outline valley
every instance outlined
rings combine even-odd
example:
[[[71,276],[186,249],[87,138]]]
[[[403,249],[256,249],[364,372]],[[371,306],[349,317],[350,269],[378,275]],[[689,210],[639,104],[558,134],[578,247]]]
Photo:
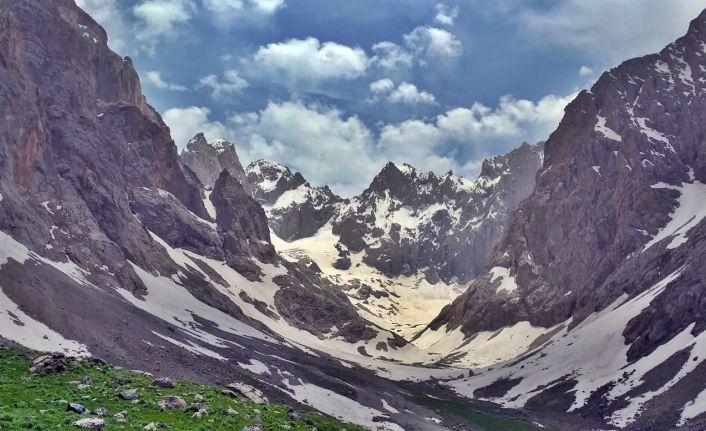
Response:
[[[314,184],[279,160],[240,161],[238,144],[196,129],[190,142],[175,142],[170,129],[146,99],[131,59],[109,49],[107,32],[72,0],[0,0],[0,169],[0,366],[0,429],[77,429],[65,405],[83,400],[90,408],[80,418],[105,422],[98,429],[143,429],[154,421],[175,429],[289,429],[410,431],[415,430],[699,430],[706,424],[706,355],[705,216],[706,10],[692,21],[685,35],[655,54],[628,60],[607,72],[566,106],[562,121],[546,141],[521,144],[509,152],[482,160],[477,178],[425,171],[406,163],[388,162],[357,195],[339,196],[329,186]],[[148,401],[129,405],[128,422],[117,421],[112,412],[128,405],[115,399],[109,378],[119,375],[138,382]],[[197,392],[209,402],[210,416],[191,416],[156,404],[166,394],[196,399]],[[218,389],[234,382],[250,386],[269,400],[260,407]],[[44,351],[69,364],[41,376],[28,372]],[[153,389],[145,373],[178,380],[177,391]],[[88,376],[85,395],[73,381]],[[97,412],[102,405],[112,413],[105,420]]]

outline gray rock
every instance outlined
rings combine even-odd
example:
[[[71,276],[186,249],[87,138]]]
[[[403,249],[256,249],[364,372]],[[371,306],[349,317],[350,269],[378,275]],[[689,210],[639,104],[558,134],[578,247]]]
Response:
[[[66,412],[67,411],[75,413],[80,414],[88,413],[89,411],[86,407],[78,403],[68,403],[66,408]]]
[[[159,407],[166,410],[181,410],[186,409],[187,405],[186,401],[182,397],[178,396],[168,396],[158,403]]]
[[[73,422],[73,425],[78,428],[91,430],[94,431],[98,431],[102,430],[105,425],[105,420],[97,418],[84,418]]]
[[[138,389],[128,389],[118,393],[118,397],[121,399],[130,401],[139,399]]]
[[[226,388],[231,391],[238,395],[244,396],[244,397],[257,404],[265,404],[269,401],[260,390],[249,385],[240,382],[236,382],[227,385]]]
[[[207,141],[203,133],[198,133],[195,137],[190,140],[180,156],[182,162],[194,172],[204,186],[212,189],[222,171],[226,170],[238,180],[248,194],[253,195],[245,172],[242,166],[236,152],[234,144],[222,139]]]
[[[174,388],[175,386],[171,379],[167,377],[162,377],[164,378],[158,378],[153,380],[151,384],[156,387],[165,388]]]
[[[66,366],[65,355],[58,353],[54,353],[56,354],[42,356],[35,359],[29,371],[33,373],[44,374],[60,373],[66,371]]]

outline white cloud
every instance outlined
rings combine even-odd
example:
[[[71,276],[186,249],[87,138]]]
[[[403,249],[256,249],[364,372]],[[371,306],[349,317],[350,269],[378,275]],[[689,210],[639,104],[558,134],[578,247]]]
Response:
[[[175,141],[182,148],[196,132],[203,131],[210,137],[223,137],[237,143],[238,151],[245,161],[262,158],[279,161],[302,173],[315,185],[331,185],[333,190],[346,196],[360,193],[384,164],[388,161],[407,162],[419,168],[442,173],[450,170],[470,178],[475,177],[482,158],[496,154],[499,148],[509,150],[516,147],[524,140],[532,142],[547,138],[560,121],[565,105],[573,98],[573,94],[565,97],[547,96],[536,102],[504,96],[494,109],[476,102],[469,108],[461,107],[450,110],[430,121],[410,120],[381,126],[377,136],[357,116],[347,116],[337,109],[294,101],[279,103],[271,102],[261,111],[236,114],[223,123],[209,119],[210,111],[206,108],[195,107],[170,109],[164,115],[165,122],[170,126]]]
[[[190,22],[195,6],[190,0],[144,0],[132,8],[132,13],[139,21],[135,37],[150,54],[154,54],[157,45],[161,38],[175,38],[177,26]]]
[[[188,87],[181,85],[169,83],[164,81],[161,76],[160,72],[156,71],[148,71],[145,75],[146,81],[150,84],[159,89],[163,89],[175,91],[186,91]]]
[[[389,96],[389,100],[394,103],[419,104],[432,104],[436,102],[436,99],[434,95],[425,91],[421,91],[413,84],[406,82],[402,82]]]
[[[225,138],[231,140],[235,139],[232,133],[223,123],[216,121],[210,121],[209,118],[211,112],[208,108],[191,106],[186,108],[172,108],[164,112],[163,119],[170,128],[172,137],[178,148],[184,148],[190,139],[198,132],[204,132],[210,139]]]
[[[217,26],[223,29],[227,29],[238,23],[258,21],[269,17],[285,6],[285,0],[203,0],[204,7],[210,12],[214,22]]]
[[[360,48],[343,45],[333,42],[322,43],[316,38],[310,37],[306,39],[291,39],[284,42],[270,44],[260,47],[254,57],[254,62],[262,71],[279,77],[289,82],[313,82],[330,79],[355,79],[365,74],[370,62],[365,52]]]
[[[392,80],[385,78],[371,83],[369,87],[374,96],[387,94],[387,100],[393,103],[402,103],[414,105],[419,104],[432,104],[436,102],[436,98],[433,94],[418,89],[416,85],[407,82],[403,82],[396,87]]]
[[[436,13],[435,22],[442,25],[451,26],[455,23],[455,21],[458,17],[459,11],[458,7],[450,7],[444,4],[438,4],[435,6],[437,14]]]
[[[279,161],[304,174],[313,183],[319,185],[329,184],[339,192],[350,194],[360,192],[365,183],[369,181],[383,162],[376,159],[371,131],[356,117],[345,117],[343,113],[335,109],[319,106],[307,106],[300,102],[277,103],[272,102],[261,112],[237,115],[230,119],[243,136],[238,140],[247,146],[246,157],[250,160],[263,158]]]
[[[584,65],[582,65],[579,70],[579,76],[583,77],[592,75],[594,72],[595,71],[591,68]]]
[[[256,9],[261,12],[267,14],[272,14],[282,8],[285,4],[285,0],[251,0]]]
[[[224,72],[223,76],[224,80],[222,81],[214,74],[209,75],[201,78],[199,82],[199,86],[207,87],[212,90],[212,97],[215,99],[225,99],[232,95],[240,92],[249,86],[248,81],[241,77],[238,71],[233,69]]]
[[[385,78],[374,82],[370,84],[369,88],[372,92],[376,94],[389,92],[393,90],[395,86],[394,82],[389,79]]]
[[[469,108],[455,108],[437,117],[436,125],[451,137],[460,140],[472,140],[479,137],[487,138],[510,137],[527,140],[531,142],[547,138],[549,134],[559,123],[564,113],[564,109],[569,102],[575,98],[576,92],[564,97],[549,95],[536,102],[524,99],[516,99],[509,95],[501,97],[497,107],[493,109],[480,103],[475,103]]]
[[[688,0],[618,0],[569,0],[558,2],[550,2],[548,8],[531,8],[516,0],[504,0],[499,3],[512,3],[511,7],[504,9],[512,18],[518,20],[524,36],[528,36],[542,44],[550,43],[579,51],[606,64],[611,65],[629,58],[656,52],[686,32],[689,21],[696,17],[704,8],[703,2]]]
[[[402,47],[390,41],[385,41],[374,44],[372,48],[374,55],[372,61],[376,64],[385,69],[393,70],[402,67],[408,67],[412,65],[414,60],[413,54]]]
[[[433,58],[452,58],[460,56],[463,50],[463,46],[460,40],[455,36],[446,30],[430,26],[420,26],[404,36],[405,43],[412,51],[418,55],[422,55]]]

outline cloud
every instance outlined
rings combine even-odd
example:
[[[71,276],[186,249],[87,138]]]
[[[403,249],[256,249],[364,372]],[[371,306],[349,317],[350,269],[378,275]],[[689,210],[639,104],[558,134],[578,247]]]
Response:
[[[187,87],[182,85],[174,84],[165,82],[162,78],[160,72],[156,71],[149,71],[145,74],[146,82],[159,89],[163,89],[175,91],[186,91]]]
[[[446,5],[442,4],[437,4],[435,7],[437,13],[434,21],[441,25],[450,26],[454,25],[455,21],[458,17],[459,11],[458,7],[450,7]]]
[[[255,7],[255,9],[263,13],[270,14],[274,13],[286,5],[284,0],[252,0],[252,2]]]
[[[285,0],[203,0],[204,7],[209,11],[216,26],[222,29],[230,29],[235,23],[252,22],[256,22],[269,17],[285,6]]]
[[[306,39],[291,39],[284,42],[270,44],[260,47],[254,57],[254,64],[262,71],[291,83],[302,82],[314,82],[331,79],[354,79],[364,75],[370,63],[365,51],[358,47],[351,47],[333,42],[326,42],[322,43],[316,38],[310,37]]]
[[[530,2],[514,0],[475,0],[480,8],[492,8],[503,7],[497,12],[507,14],[508,19],[516,20],[524,37],[528,37],[540,44],[551,44],[580,52],[607,65],[612,65],[626,59],[659,51],[667,44],[685,33],[688,22],[699,14],[703,9],[703,3],[691,0],[623,0],[619,1],[609,0],[570,0],[548,3],[536,1]]]
[[[579,76],[583,77],[592,75],[594,72],[595,71],[591,68],[584,65],[582,65],[579,70]]]
[[[203,107],[192,107],[183,108],[173,108],[166,110],[162,116],[164,121],[170,128],[172,137],[178,148],[184,148],[190,139],[198,132],[204,132],[206,136],[212,139],[218,138],[235,139],[232,133],[223,123],[216,121],[210,121],[209,117],[211,113],[210,109]]]
[[[374,95],[387,95],[387,100],[393,103],[402,103],[414,105],[419,104],[432,104],[436,102],[435,96],[428,92],[419,90],[416,85],[404,81],[395,88],[394,82],[386,78],[371,83],[369,87],[371,91]]]
[[[474,178],[483,158],[516,148],[523,140],[534,142],[547,138],[559,123],[565,106],[576,94],[563,97],[549,95],[536,102],[507,96],[502,97],[494,109],[477,102],[470,107],[453,108],[430,120],[410,120],[380,126],[378,132],[372,131],[357,116],[348,116],[338,109],[320,105],[307,105],[300,101],[270,102],[262,111],[234,114],[223,122],[210,120],[210,109],[195,107],[169,109],[164,115],[165,122],[170,126],[175,141],[182,148],[196,132],[203,131],[211,138],[222,137],[235,142],[242,159],[250,161],[263,158],[281,162],[300,172],[315,185],[330,185],[334,191],[345,196],[350,196],[361,192],[387,161],[406,162],[421,169],[442,173],[450,170],[470,178]],[[385,82],[381,87],[390,88]]]
[[[248,81],[241,77],[239,71],[232,69],[224,72],[223,76],[225,80],[221,81],[216,75],[213,74],[203,77],[199,81],[199,85],[203,87],[209,87],[212,91],[211,96],[217,100],[223,100],[234,94],[238,93],[249,86]]]
[[[369,88],[372,92],[376,94],[383,93],[387,93],[393,90],[395,86],[394,82],[392,80],[385,78],[386,79],[381,79],[370,84]]]
[[[446,30],[430,26],[420,26],[404,36],[405,44],[417,55],[440,59],[441,58],[454,58],[460,56],[463,51],[463,46],[460,40],[455,36]]]
[[[185,24],[191,20],[195,7],[193,3],[189,0],[144,0],[132,8],[132,13],[140,21],[137,25],[137,32],[135,36],[137,40],[147,52],[153,55],[157,45],[162,38],[175,38],[177,26]]]
[[[518,146],[522,141],[535,142],[546,139],[562,119],[564,107],[575,97],[576,93],[563,97],[549,95],[536,102],[505,96],[501,97],[496,108],[491,108],[478,102],[468,108],[462,107],[451,109],[430,121],[410,120],[395,124],[388,124],[381,129],[378,152],[396,161],[409,163],[420,168],[440,172],[451,170],[467,177],[474,177],[483,158],[507,151]]]
[[[401,46],[389,41],[385,41],[374,44],[372,48],[374,55],[372,61],[376,64],[385,69],[396,69],[402,67],[408,67],[412,65],[414,61],[414,55]]]
[[[394,103],[419,104],[432,104],[436,102],[436,99],[434,95],[425,91],[421,91],[413,84],[406,82],[402,82],[389,96],[389,100]]]
[[[347,194],[360,192],[365,183],[369,181],[383,162],[376,159],[373,135],[363,122],[354,116],[347,117],[340,111],[334,108],[314,105],[307,106],[300,102],[288,102],[278,103],[270,102],[267,107],[260,112],[236,115],[229,120],[242,135],[238,141],[246,146],[247,158],[251,160],[262,158],[283,162],[296,171],[301,171],[313,183],[319,185],[329,184],[338,191]]]

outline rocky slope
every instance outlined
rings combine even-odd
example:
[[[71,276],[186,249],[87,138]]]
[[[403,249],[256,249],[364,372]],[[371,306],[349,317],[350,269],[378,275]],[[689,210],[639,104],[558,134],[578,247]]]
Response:
[[[706,108],[706,12],[692,22],[686,35],[656,54],[630,60],[603,74],[590,91],[584,91],[567,107],[564,119],[545,145],[545,159],[534,191],[513,217],[484,273],[475,280],[464,294],[442,312],[421,337],[428,345],[453,336],[459,342],[488,333],[540,337],[528,349],[551,341],[520,360],[453,384],[461,393],[499,400],[509,405],[543,408],[546,403],[604,422],[633,429],[673,429],[679,424],[704,424],[706,384],[706,289],[703,284],[706,222],[706,161],[704,155],[704,118]]]
[[[183,164],[194,172],[201,183],[207,188],[213,188],[220,174],[224,170],[229,171],[231,175],[237,179],[248,194],[252,194],[251,189],[242,165],[236,152],[235,145],[223,139],[219,139],[208,141],[203,133],[199,133],[190,140],[180,154],[180,158]]]

